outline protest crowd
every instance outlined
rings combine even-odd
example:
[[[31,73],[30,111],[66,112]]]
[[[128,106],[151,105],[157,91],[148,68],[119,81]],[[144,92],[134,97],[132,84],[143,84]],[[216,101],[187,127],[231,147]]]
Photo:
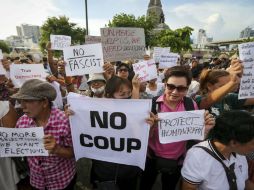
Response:
[[[249,58],[241,54],[241,49],[248,48],[253,49],[253,45],[239,46],[240,57],[217,57],[204,61],[192,57],[189,62],[180,55],[170,52],[169,48],[160,48],[151,55],[139,48],[128,48],[120,52],[118,48],[111,48],[97,44],[63,47],[62,52],[63,57],[55,58],[52,41],[47,44],[47,55],[35,59],[32,55],[24,54],[13,57],[7,54],[2,54],[0,69],[0,190],[30,189],[35,190],[70,190],[74,189],[99,190],[150,190],[154,189],[171,190],[254,190],[254,86],[244,66]],[[250,75],[254,71],[252,65]],[[136,52],[132,54],[128,50]]]

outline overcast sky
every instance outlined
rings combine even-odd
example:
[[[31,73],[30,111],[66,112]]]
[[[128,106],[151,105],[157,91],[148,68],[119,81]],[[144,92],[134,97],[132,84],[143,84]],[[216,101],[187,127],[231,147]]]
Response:
[[[254,16],[253,12],[254,8],[254,0],[161,0],[165,17],[166,24],[168,24],[170,28],[175,29],[180,27],[189,26],[195,29],[193,33],[193,38],[196,39],[198,29],[202,28],[207,30],[208,37],[214,37],[214,40],[223,40],[236,39],[239,37],[240,31],[249,26],[254,27]],[[85,26],[85,0],[0,0],[1,4],[0,18],[0,39],[4,39],[8,36],[13,35],[17,35],[16,26],[24,23],[37,25],[41,26],[47,18],[52,16],[65,15],[73,22],[78,23],[79,26]],[[89,31],[90,35],[99,35],[100,28],[105,26],[113,17],[116,14],[122,13],[133,14],[136,16],[141,16],[146,14],[149,0],[88,0]]]

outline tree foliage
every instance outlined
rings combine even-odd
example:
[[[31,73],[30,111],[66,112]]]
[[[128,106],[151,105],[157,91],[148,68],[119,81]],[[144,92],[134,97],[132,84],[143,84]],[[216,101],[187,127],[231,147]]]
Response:
[[[8,44],[2,40],[0,40],[0,49],[1,49],[3,53],[10,53],[10,48]]]
[[[130,15],[122,13],[114,16],[112,20],[108,22],[108,27],[135,27],[144,28],[145,33],[146,45],[147,46],[153,47],[157,46],[164,47],[171,47],[171,51],[176,52],[180,52],[184,50],[191,50],[191,41],[190,37],[192,33],[193,29],[187,26],[183,28],[181,28],[174,30],[169,29],[163,30],[159,32],[154,31],[154,30],[156,26],[156,19],[155,15],[152,15],[148,17],[144,16],[144,15],[136,18],[134,15]]]
[[[184,51],[191,50],[191,41],[190,37],[192,33],[193,29],[187,26],[186,27],[177,29],[176,30],[166,29],[168,30],[163,30],[159,33],[155,35],[155,37],[152,42],[152,46],[166,47],[170,47],[172,52],[181,53],[179,52]]]
[[[46,44],[50,41],[50,34],[59,35],[66,35],[71,36],[72,40],[72,44],[82,44],[86,41],[85,40],[86,29],[84,28],[77,27],[75,23],[73,23],[69,22],[69,18],[68,18],[65,16],[59,16],[59,18],[55,17],[51,17],[47,19],[44,23],[41,28],[41,38],[39,44],[42,51],[46,48]],[[55,56],[59,55],[59,52],[56,52]]]

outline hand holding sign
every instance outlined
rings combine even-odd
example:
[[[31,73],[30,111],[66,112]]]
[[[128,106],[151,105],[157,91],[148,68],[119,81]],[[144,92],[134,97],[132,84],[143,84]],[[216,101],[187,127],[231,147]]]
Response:
[[[54,154],[56,152],[57,146],[56,141],[54,137],[55,136],[49,135],[45,135],[43,138],[44,142],[44,146],[46,150],[49,150],[47,151],[51,154]]]

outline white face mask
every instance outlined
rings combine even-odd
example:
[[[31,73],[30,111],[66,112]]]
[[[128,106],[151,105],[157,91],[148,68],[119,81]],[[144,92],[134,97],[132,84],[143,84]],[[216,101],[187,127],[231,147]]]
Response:
[[[91,91],[95,94],[102,94],[104,92],[105,88],[105,86],[103,86],[97,89],[91,87]]]

